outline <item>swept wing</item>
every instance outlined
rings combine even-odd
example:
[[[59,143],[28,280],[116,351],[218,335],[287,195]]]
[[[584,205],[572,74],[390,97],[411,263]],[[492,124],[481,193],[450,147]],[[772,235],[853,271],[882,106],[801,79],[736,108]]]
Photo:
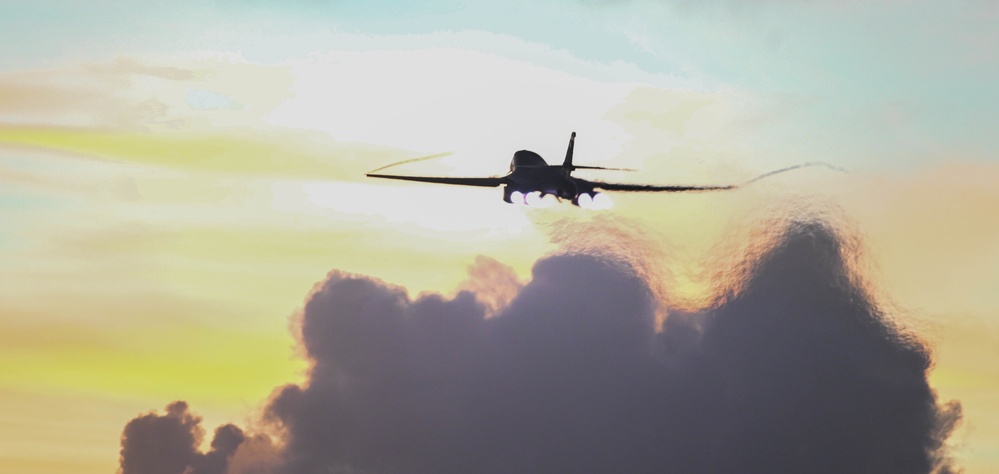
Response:
[[[368,173],[367,177],[433,183],[468,186],[487,187],[496,187],[509,182],[506,177],[486,177],[482,178],[470,177],[439,177],[417,176],[391,175]]]
[[[595,181],[576,179],[581,182],[586,183],[596,189],[607,191],[644,192],[694,192],[705,191],[728,190],[738,188],[734,185],[714,186],[696,186],[674,185],[646,185],[632,184],[610,183],[599,181]]]

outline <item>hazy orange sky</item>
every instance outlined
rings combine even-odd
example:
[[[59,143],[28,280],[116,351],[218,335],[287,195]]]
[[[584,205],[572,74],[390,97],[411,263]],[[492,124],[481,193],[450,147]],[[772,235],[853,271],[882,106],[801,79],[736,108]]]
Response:
[[[560,230],[593,221],[620,226],[658,243],[653,265],[669,276],[661,283],[675,309],[696,309],[713,297],[723,258],[750,246],[754,232],[795,212],[825,213],[861,240],[863,275],[889,313],[928,344],[935,358],[929,381],[942,401],[959,400],[964,418],[950,441],[959,465],[971,472],[999,472],[999,181],[999,34],[996,2],[710,2],[517,2],[510,4],[432,2],[419,6],[390,2],[150,2],[141,7],[117,2],[0,2],[0,160],[0,471],[27,473],[104,473],[118,469],[121,430],[131,418],[184,399],[209,430],[227,421],[252,426],[275,386],[302,381],[307,365],[289,327],[314,285],[333,269],[367,275],[420,292],[454,293],[469,282],[469,270],[480,256],[506,264],[525,282],[538,258],[581,243]],[[488,176],[505,172],[512,152],[528,148],[557,163],[571,131],[577,132],[575,163],[639,168],[641,173],[600,175],[606,179],[663,184],[729,184],[796,163],[822,161],[850,172],[815,168],[787,173],[728,194],[613,196],[614,208],[597,212],[562,205],[537,209],[505,204],[499,191],[367,180],[364,172],[393,162],[442,152],[447,157],[397,168],[398,172]]]

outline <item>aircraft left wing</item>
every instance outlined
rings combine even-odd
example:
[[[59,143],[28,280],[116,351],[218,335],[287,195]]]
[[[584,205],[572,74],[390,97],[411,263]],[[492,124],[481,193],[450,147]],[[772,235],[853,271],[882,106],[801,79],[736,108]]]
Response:
[[[653,192],[694,192],[705,191],[728,190],[738,188],[734,185],[716,186],[694,186],[672,185],[643,185],[631,184],[609,183],[599,181],[579,180],[587,183],[596,189],[601,189],[607,191]]]
[[[456,177],[437,177],[415,176],[391,175],[368,173],[367,177],[432,183],[484,187],[494,187],[508,183],[507,177],[466,178]]]

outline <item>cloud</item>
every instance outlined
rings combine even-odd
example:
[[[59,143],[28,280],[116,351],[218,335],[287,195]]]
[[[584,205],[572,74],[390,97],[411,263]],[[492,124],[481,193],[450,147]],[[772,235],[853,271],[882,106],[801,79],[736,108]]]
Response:
[[[288,68],[248,63],[237,57],[202,54],[187,54],[168,60],[156,57],[142,58],[120,57],[48,69],[32,69],[20,71],[0,71],[0,121],[5,129],[11,126],[24,126],[77,129],[96,133],[187,132],[232,128],[259,128],[262,116],[282,102],[288,94],[289,74]]]
[[[650,274],[614,256],[568,252],[537,261],[530,281],[495,315],[468,290],[448,298],[433,293],[410,298],[404,289],[371,278],[334,271],[310,295],[300,316],[301,344],[311,364],[307,382],[280,387],[268,404],[265,419],[274,425],[279,445],[260,437],[237,451],[232,472],[636,472],[950,472],[952,465],[942,444],[960,418],[960,405],[939,403],[925,376],[932,360],[917,338],[892,323],[851,274],[847,249],[833,229],[807,222],[773,233],[772,249],[756,258],[736,293],[713,308],[697,313],[674,313],[658,324],[659,303]],[[165,446],[190,446],[163,432]],[[184,427],[183,416],[167,415]]]
[[[461,285],[461,289],[474,294],[481,304],[486,306],[489,314],[495,313],[508,305],[516,296],[523,286],[513,269],[494,259],[479,255],[468,269],[469,278]]]
[[[122,445],[120,461],[121,474],[225,474],[228,460],[245,439],[243,431],[235,425],[227,424],[216,429],[210,451],[202,454],[197,450],[204,433],[200,425],[201,419],[189,412],[186,402],[176,401],[167,406],[165,415],[150,413],[131,420],[126,426],[122,435]]]
[[[232,98],[225,94],[217,92],[199,89],[188,89],[186,95],[186,102],[189,107],[196,110],[207,110],[228,109],[237,110],[243,107],[232,99]]]
[[[125,129],[134,130],[156,125],[178,126],[184,119],[172,111],[175,107],[171,102],[171,91],[194,79],[196,71],[169,66],[151,66],[126,58],[119,58],[115,60],[47,70],[31,70],[0,73],[0,119],[7,124],[45,124],[54,126]],[[158,87],[154,93],[152,85]]]

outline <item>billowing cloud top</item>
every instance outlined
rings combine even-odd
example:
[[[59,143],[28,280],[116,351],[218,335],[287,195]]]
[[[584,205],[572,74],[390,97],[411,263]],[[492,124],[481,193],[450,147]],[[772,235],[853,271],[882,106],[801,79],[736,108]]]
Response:
[[[197,450],[204,433],[200,427],[200,418],[189,412],[187,403],[178,401],[167,406],[165,415],[147,414],[131,420],[126,426],[122,435],[121,474],[169,474],[183,472],[193,474],[225,474],[228,460],[245,439],[243,431],[235,425],[229,424],[221,426],[216,430],[208,453],[201,453]]]
[[[334,272],[311,294],[301,315],[301,341],[312,364],[307,383],[277,389],[264,417],[273,423],[278,441],[245,443],[230,457],[235,472],[750,472],[950,472],[950,463],[942,444],[961,415],[958,404],[940,405],[927,381],[929,353],[913,338],[888,322],[865,291],[852,279],[836,234],[820,224],[794,225],[754,267],[738,295],[701,314],[674,314],[656,326],[657,302],[647,282],[623,262],[581,254],[553,256],[536,263],[531,281],[493,318],[470,291],[449,299],[432,293],[410,299],[404,290],[366,277]],[[162,447],[192,444],[154,425],[172,419],[174,431],[195,433],[199,429],[175,403],[165,417],[149,415],[133,420],[125,430],[122,468],[150,453],[129,450],[130,440],[159,438]]]

